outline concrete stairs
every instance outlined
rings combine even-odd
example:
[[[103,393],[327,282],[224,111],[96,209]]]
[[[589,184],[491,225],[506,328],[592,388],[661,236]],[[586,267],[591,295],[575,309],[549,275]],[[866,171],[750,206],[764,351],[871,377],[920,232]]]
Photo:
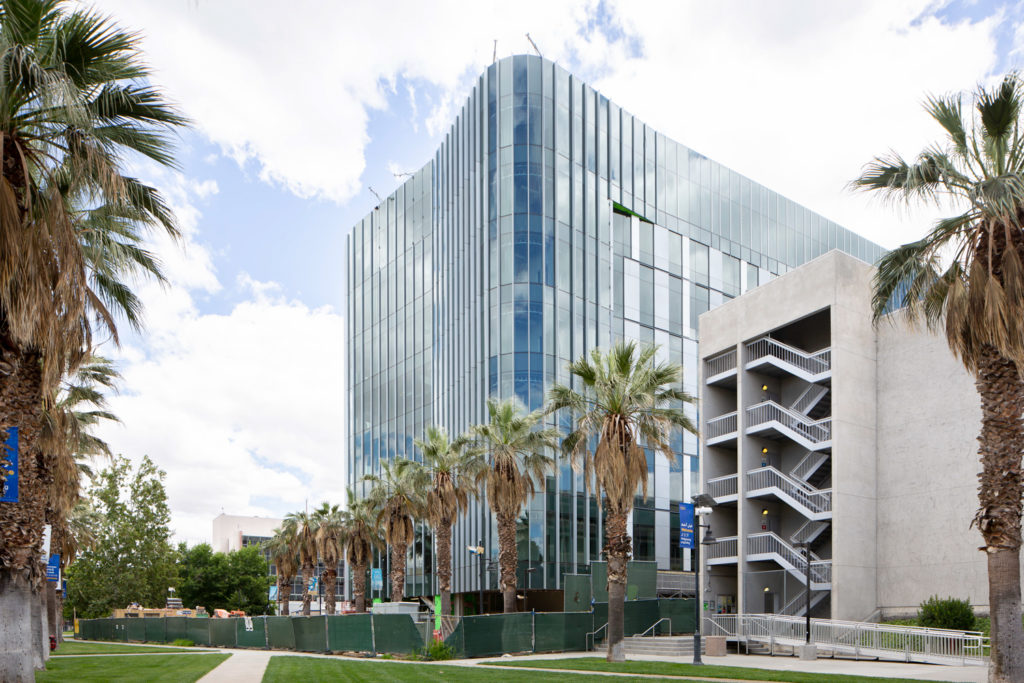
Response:
[[[625,651],[626,655],[643,655],[693,658],[693,635],[687,636],[633,636],[624,638]],[[706,641],[702,639],[702,654],[706,651]]]

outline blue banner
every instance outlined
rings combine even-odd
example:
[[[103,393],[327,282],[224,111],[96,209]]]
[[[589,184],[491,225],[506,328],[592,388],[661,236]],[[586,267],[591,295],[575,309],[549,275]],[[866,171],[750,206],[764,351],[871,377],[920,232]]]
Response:
[[[679,503],[680,524],[679,547],[692,549],[695,547],[694,528],[694,505],[686,503]]]
[[[382,572],[381,568],[371,568],[371,590],[383,590],[383,583]]]
[[[47,581],[58,582],[60,574],[60,554],[51,554],[46,568],[46,577]]]
[[[0,502],[18,502],[19,497],[18,488],[18,462],[19,450],[18,427],[7,427],[7,439],[0,448],[0,466],[3,470],[2,492],[0,492]]]

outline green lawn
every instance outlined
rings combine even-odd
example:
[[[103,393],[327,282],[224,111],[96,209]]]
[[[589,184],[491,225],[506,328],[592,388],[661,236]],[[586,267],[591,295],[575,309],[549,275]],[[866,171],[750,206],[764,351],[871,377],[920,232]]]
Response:
[[[72,681],[79,682],[104,682],[121,681],[134,683],[141,681],[164,683],[193,683],[231,655],[214,653],[210,654],[169,655],[151,655],[132,657],[75,657],[53,658],[48,661],[46,671],[36,673],[36,683]]]
[[[484,670],[468,667],[442,664],[411,664],[377,661],[333,660],[284,656],[273,656],[263,678],[263,683],[293,683],[298,680],[307,683],[342,681],[355,683],[398,682],[411,682],[416,683],[476,681],[486,680],[490,683],[503,681],[536,683],[539,677],[536,672],[502,671],[491,669]],[[568,683],[575,683],[590,677],[566,673],[544,675],[543,680],[564,681]],[[623,677],[614,681],[642,681],[648,683],[653,679],[627,678]]]
[[[639,661],[619,663],[613,663],[597,658],[572,658],[556,660],[532,660],[516,662],[494,662],[497,666],[518,667],[529,667],[564,670],[609,672],[675,676],[706,676],[710,678],[776,681],[795,683],[821,683],[823,674],[708,665],[698,666],[668,662]],[[833,683],[922,683],[917,679],[903,679],[829,674],[827,680]]]
[[[136,653],[158,653],[181,652],[194,652],[192,648],[159,647],[113,643],[74,642],[65,640],[52,654],[57,655],[117,654]]]

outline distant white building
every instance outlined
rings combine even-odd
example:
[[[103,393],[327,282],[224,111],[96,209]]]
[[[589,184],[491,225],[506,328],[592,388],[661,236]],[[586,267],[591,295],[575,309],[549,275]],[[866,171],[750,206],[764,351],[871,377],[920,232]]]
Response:
[[[719,612],[804,614],[806,565],[801,543],[811,544],[811,615],[851,620],[906,615],[932,594],[969,599],[980,613],[988,610],[986,563],[978,531],[970,527],[977,505],[977,435],[980,425],[980,402],[971,377],[949,351],[945,338],[909,328],[898,318],[873,326],[870,304],[872,266],[834,250],[700,317],[702,449],[701,470],[703,489],[719,503],[708,520],[718,541],[704,552],[706,600]]]
[[[216,552],[231,552],[252,545],[257,545],[271,538],[275,529],[281,525],[283,520],[279,518],[240,516],[228,515],[223,513],[214,518],[213,522],[212,549]]]

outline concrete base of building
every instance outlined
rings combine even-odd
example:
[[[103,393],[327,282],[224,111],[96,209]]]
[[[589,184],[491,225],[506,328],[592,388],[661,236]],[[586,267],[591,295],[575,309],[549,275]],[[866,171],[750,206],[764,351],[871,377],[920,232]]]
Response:
[[[817,649],[815,644],[804,644],[797,647],[798,655],[800,660],[817,660]]]

